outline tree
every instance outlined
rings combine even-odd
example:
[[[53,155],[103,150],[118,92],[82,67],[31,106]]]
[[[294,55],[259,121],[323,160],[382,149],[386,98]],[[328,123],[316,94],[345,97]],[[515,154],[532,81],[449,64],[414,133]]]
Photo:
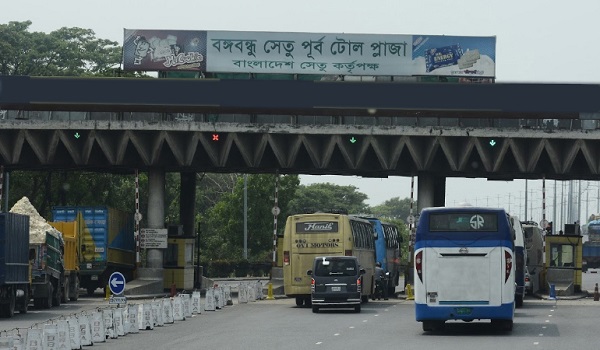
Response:
[[[317,183],[306,186],[301,184],[296,192],[294,198],[290,203],[290,209],[292,213],[301,213],[306,211],[306,209],[320,211],[332,209],[344,209],[351,213],[359,214],[368,212],[368,205],[365,204],[365,200],[369,197],[365,194],[357,191],[357,187],[353,186],[341,186],[330,183]]]
[[[243,255],[244,185],[243,176],[239,176],[232,193],[223,194],[220,201],[207,213],[206,219],[204,244],[205,258],[210,259],[240,259]],[[248,259],[252,261],[269,261],[273,247],[273,226],[274,222],[271,210],[274,204],[275,175],[270,174],[262,174],[258,175],[248,175],[247,180],[248,210]],[[287,217],[287,211],[288,203],[293,196],[299,184],[298,175],[286,175],[279,178],[278,205],[282,210],[279,217]],[[283,231],[283,225],[279,225],[278,230]]]
[[[0,74],[7,75],[54,76],[111,75],[120,66],[121,58],[121,48],[117,42],[96,38],[93,30],[74,27],[70,28],[64,27],[46,34],[41,32],[28,32],[32,22],[28,21],[20,22],[12,21],[7,24],[0,24]]]
[[[410,198],[399,199],[399,197],[395,197],[385,201],[383,204],[375,206],[371,208],[371,213],[378,216],[390,218],[399,218],[405,222],[410,213]],[[413,215],[417,215],[416,208],[416,202],[413,205]]]

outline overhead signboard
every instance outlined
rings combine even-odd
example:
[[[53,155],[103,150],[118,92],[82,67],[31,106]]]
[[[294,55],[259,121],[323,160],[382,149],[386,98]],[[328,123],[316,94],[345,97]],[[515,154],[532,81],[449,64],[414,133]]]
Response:
[[[167,249],[167,242],[168,238],[167,229],[160,229],[142,228],[140,231],[140,248],[161,249]]]
[[[125,70],[157,70],[164,71],[183,70],[229,73],[272,73],[295,74],[392,76],[421,76],[426,75],[476,77],[495,77],[495,37],[479,37],[424,35],[380,34],[308,33],[221,31],[144,30],[125,29],[123,60]]]

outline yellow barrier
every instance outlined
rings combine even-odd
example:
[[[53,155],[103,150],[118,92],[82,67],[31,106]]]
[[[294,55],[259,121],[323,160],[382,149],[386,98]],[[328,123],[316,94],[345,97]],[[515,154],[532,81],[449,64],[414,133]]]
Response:
[[[407,284],[406,287],[406,300],[414,300],[414,296],[412,286],[409,284]]]
[[[105,298],[104,300],[108,301],[110,299],[111,293],[108,283],[105,288]]]
[[[266,299],[269,300],[273,300],[275,299],[273,293],[273,286],[271,282],[269,282],[268,285],[268,294]]]

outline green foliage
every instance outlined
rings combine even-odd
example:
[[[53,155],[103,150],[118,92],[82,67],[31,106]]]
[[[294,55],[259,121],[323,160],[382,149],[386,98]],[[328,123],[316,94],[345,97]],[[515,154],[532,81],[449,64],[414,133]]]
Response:
[[[220,199],[206,214],[202,240],[205,245],[203,251],[211,259],[235,259],[243,256],[244,234],[244,176],[239,176],[232,191],[228,193],[222,193]],[[247,239],[248,257],[250,261],[270,261],[273,247],[273,240],[274,222],[271,210],[274,204],[275,176],[271,174],[247,175],[247,201],[248,205],[247,220]],[[279,176],[278,205],[282,211],[279,217],[283,223],[289,212],[287,209],[289,201],[293,196],[299,183],[298,175]],[[283,224],[278,224],[278,231],[283,231]]]
[[[371,213],[375,215],[380,216],[392,218],[398,218],[404,220],[409,216],[410,212],[410,198],[399,199],[399,197],[395,197],[385,201],[383,204],[375,206],[371,208]],[[416,203],[414,203],[413,210],[413,215],[417,215],[416,208]]]
[[[290,203],[289,208],[292,213],[301,213],[308,209],[317,210],[344,209],[351,213],[365,213],[369,211],[364,201],[369,197],[365,194],[357,191],[357,187],[353,186],[341,186],[330,183],[317,183],[306,186],[306,185],[299,186],[292,201]]]

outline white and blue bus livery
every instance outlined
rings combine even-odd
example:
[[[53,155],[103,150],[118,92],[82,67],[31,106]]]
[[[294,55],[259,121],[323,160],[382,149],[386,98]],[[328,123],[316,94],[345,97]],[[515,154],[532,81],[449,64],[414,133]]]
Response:
[[[416,320],[422,323],[423,331],[441,330],[447,320],[457,320],[468,321],[488,319],[507,331],[512,330],[515,306],[515,277],[513,232],[506,212],[502,209],[474,207],[441,207],[423,209],[418,222],[415,238],[414,256],[415,268],[415,302]]]

